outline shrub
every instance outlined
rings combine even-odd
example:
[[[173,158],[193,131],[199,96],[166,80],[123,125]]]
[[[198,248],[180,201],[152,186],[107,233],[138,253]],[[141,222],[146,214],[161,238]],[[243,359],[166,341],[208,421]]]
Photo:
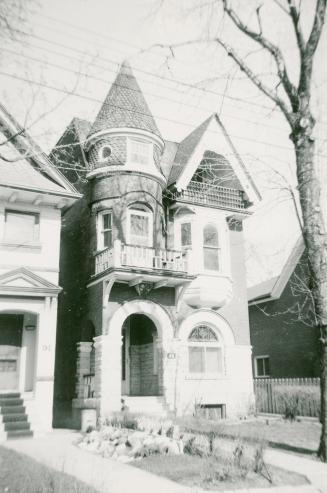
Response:
[[[276,386],[274,390],[277,406],[277,410],[283,414],[286,419],[293,421],[300,415],[319,416],[320,400],[320,389],[316,386]]]
[[[197,455],[201,457],[209,456],[210,452],[210,443],[208,438],[204,435],[196,435],[191,437],[190,438],[185,444],[184,447],[184,452],[190,455]]]

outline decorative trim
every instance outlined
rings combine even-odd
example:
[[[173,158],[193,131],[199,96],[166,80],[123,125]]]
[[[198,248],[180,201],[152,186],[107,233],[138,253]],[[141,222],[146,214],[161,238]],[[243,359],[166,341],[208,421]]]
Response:
[[[115,274],[110,276],[107,279],[103,280],[103,301],[102,306],[103,304],[103,309],[106,309],[108,305],[111,291],[113,286],[117,279],[117,277]]]
[[[87,138],[84,148],[87,149],[91,146],[94,141],[101,137],[105,135],[121,135],[125,136],[132,135],[139,135],[143,137],[147,137],[148,139],[153,140],[163,149],[165,144],[162,138],[151,132],[146,130],[139,129],[128,127],[115,127],[117,128],[112,128],[100,131],[93,134]]]

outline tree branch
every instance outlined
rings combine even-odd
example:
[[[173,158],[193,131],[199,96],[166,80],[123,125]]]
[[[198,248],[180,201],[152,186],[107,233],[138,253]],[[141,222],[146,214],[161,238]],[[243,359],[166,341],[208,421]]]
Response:
[[[295,3],[294,5],[294,0],[288,0],[289,10],[289,14],[292,20],[296,37],[301,56],[302,56],[305,51],[305,42],[300,24],[300,14],[297,9]]]
[[[215,40],[219,45],[223,47],[226,52],[237,64],[240,68],[247,76],[258,88],[261,91],[273,101],[281,110],[292,128],[293,122],[292,113],[285,102],[276,94],[278,93],[273,93],[271,89],[264,84],[258,77],[243,60],[230,46],[223,42],[220,38],[216,38]]]
[[[288,75],[283,55],[279,47],[275,45],[262,35],[261,23],[259,23],[260,29],[260,33],[258,33],[246,26],[233,9],[228,6],[227,0],[222,0],[223,4],[223,8],[236,27],[250,38],[259,44],[270,53],[276,63],[277,71],[279,77],[283,87],[290,101],[293,111],[298,111],[299,102],[296,88],[292,83]],[[260,19],[259,13],[257,8],[257,15]]]

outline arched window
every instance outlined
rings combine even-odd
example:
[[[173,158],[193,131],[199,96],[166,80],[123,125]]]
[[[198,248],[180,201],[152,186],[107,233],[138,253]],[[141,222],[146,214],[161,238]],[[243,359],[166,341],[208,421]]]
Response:
[[[217,227],[213,224],[207,224],[203,230],[203,261],[205,270],[210,270],[219,271],[219,244],[218,231]]]
[[[192,330],[188,339],[189,373],[202,375],[205,374],[213,374],[218,375],[223,373],[223,366],[222,347],[219,339],[215,331],[206,325],[198,325]]]
[[[140,203],[135,203],[129,206],[127,216],[127,243],[131,245],[136,245],[152,247],[153,245],[153,214],[150,208],[146,204]]]

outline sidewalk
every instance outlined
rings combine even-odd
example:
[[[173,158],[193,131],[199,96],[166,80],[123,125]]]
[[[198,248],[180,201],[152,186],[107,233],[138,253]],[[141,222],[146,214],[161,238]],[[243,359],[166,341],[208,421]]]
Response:
[[[321,462],[308,459],[289,453],[282,452],[276,450],[270,449],[266,451],[265,457],[266,463],[295,472],[299,473],[306,476],[312,485],[314,485],[321,493],[327,493],[327,465]]]
[[[39,462],[59,471],[67,473],[92,486],[101,493],[126,493],[131,490],[136,493],[196,493],[204,490],[179,485],[169,480],[112,460],[103,458],[80,449],[73,444],[80,437],[80,433],[64,430],[56,430],[44,436],[28,440],[20,440],[10,441],[1,445],[27,455]],[[301,461],[309,462],[307,469],[321,485],[324,480],[327,488],[327,466],[300,458],[294,457],[295,463],[284,457],[289,455],[281,452],[269,451],[267,458],[267,462],[286,468],[293,470],[302,474],[308,474]],[[292,486],[238,490],[237,493],[296,493],[319,493],[318,489],[312,485]],[[323,479],[321,465],[326,473]],[[327,489],[321,488],[321,492],[326,493]],[[312,462],[317,467],[310,467]],[[228,493],[233,493],[230,489]]]

